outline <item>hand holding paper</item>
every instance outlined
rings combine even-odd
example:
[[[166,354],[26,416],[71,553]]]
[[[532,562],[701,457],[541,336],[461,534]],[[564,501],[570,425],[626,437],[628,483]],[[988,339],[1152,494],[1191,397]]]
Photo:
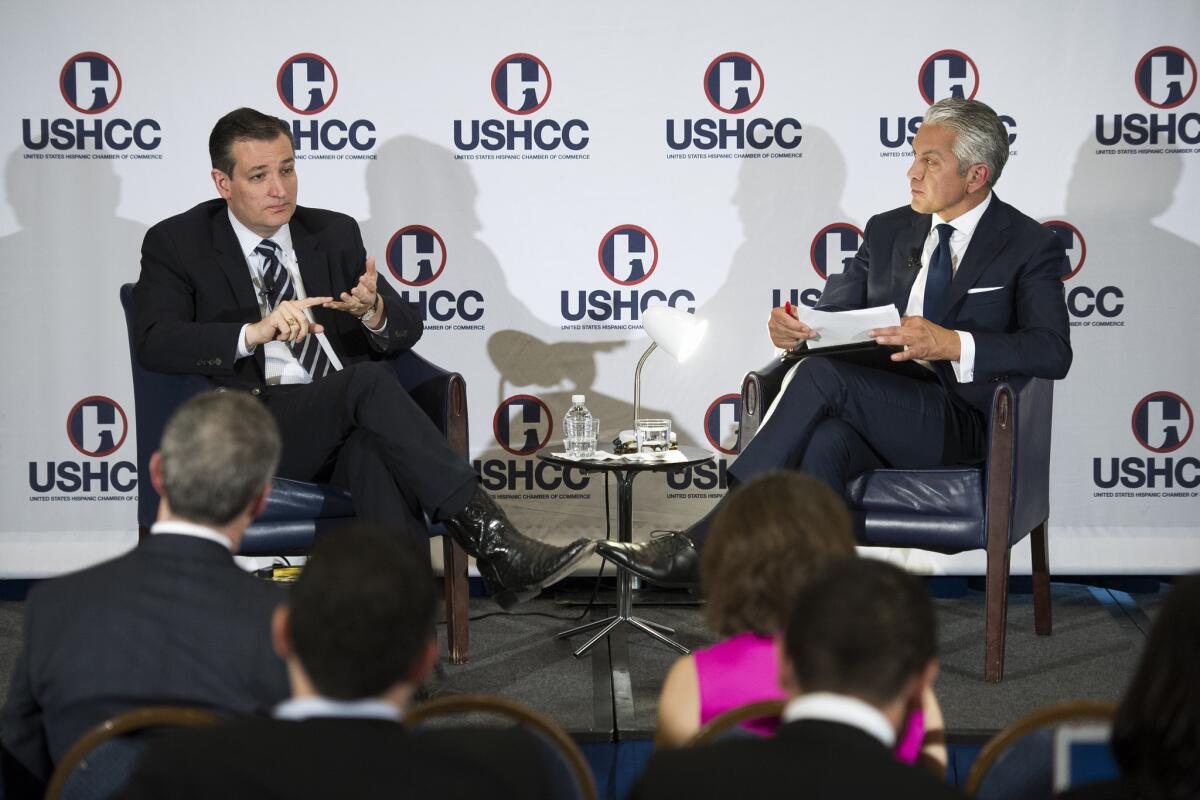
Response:
[[[803,308],[799,312],[799,319],[816,333],[816,337],[809,340],[808,349],[813,351],[832,346],[874,341],[871,333],[874,329],[897,327],[901,324],[899,314],[894,305],[886,305],[871,308],[832,312]]]

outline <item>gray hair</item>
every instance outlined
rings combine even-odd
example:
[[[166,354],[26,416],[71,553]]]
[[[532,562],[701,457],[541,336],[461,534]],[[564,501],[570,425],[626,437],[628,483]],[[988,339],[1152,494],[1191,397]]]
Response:
[[[924,124],[938,125],[954,131],[956,135],[951,150],[959,162],[959,175],[964,177],[971,164],[982,164],[988,167],[988,186],[994,186],[1000,176],[1009,154],[1008,132],[992,108],[979,101],[956,98],[945,98],[930,106],[924,116]]]
[[[165,494],[173,515],[198,523],[221,527],[234,520],[254,499],[256,494],[271,480],[279,461],[281,442],[276,422],[264,406],[244,392],[206,392],[191,398],[178,409],[167,423],[159,449]]]

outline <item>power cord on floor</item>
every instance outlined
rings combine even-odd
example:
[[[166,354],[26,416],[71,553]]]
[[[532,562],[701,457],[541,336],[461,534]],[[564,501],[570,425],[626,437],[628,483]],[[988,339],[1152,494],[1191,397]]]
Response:
[[[590,614],[595,604],[608,560],[602,557],[602,562],[597,574],[589,599],[582,611],[578,615],[568,616],[536,611],[512,612],[500,610],[481,613],[467,618],[472,622],[496,616],[517,617],[542,617],[569,622],[581,621]],[[606,524],[605,539],[611,541],[611,521],[609,487],[609,473],[605,470],[605,512]],[[444,620],[437,624],[444,625]]]

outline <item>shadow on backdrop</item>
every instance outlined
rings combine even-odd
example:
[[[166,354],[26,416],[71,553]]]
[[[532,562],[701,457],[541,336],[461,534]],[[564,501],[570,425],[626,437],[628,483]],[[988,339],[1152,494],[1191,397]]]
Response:
[[[52,415],[57,429],[60,416],[87,393],[113,392],[130,381],[124,320],[117,297],[120,284],[137,279],[144,225],[117,216],[122,184],[110,160],[27,160],[22,149],[10,153],[5,164],[5,196],[21,229],[0,239],[0,268],[11,293],[0,327],[0,335],[6,343],[6,373],[21,378],[3,381],[2,401],[5,415]],[[114,398],[120,402],[133,401],[131,396]]]
[[[425,289],[476,290],[485,298],[484,332],[427,331],[418,349],[447,367],[462,372],[467,380],[476,432],[484,420],[490,420],[500,402],[512,394],[531,393],[544,400],[555,419],[554,438],[547,446],[561,451],[559,420],[570,404],[570,394],[585,393],[590,411],[601,419],[606,438],[632,425],[632,373],[643,344],[617,339],[590,342],[574,340],[556,341],[562,331],[538,317],[511,289],[505,276],[536,267],[528,265],[502,265],[480,235],[482,227],[476,207],[479,190],[467,162],[456,160],[449,149],[414,136],[401,135],[380,145],[377,160],[367,164],[366,179],[371,218],[361,223],[367,250],[376,257],[380,271],[385,270],[385,250],[394,232],[409,224],[427,225],[437,231],[446,243],[447,263],[443,276]],[[597,354],[628,347],[629,394],[617,396],[600,393],[594,386]],[[510,457],[490,436],[483,442],[477,434],[472,439],[472,449],[485,459]],[[667,416],[665,409],[646,408],[645,415]],[[397,290],[411,289],[388,274]],[[485,357],[493,369],[483,367]]]

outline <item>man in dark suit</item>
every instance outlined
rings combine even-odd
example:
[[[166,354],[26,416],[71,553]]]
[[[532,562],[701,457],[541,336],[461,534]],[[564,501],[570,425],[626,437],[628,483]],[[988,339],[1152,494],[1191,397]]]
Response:
[[[1008,133],[992,109],[980,102],[951,98],[930,106],[913,142],[914,160],[908,171],[911,204],[870,218],[858,254],[841,274],[830,276],[817,310],[840,311],[894,305],[902,316],[901,325],[869,331],[877,343],[904,348],[890,356],[904,372],[857,365],[830,358],[807,357],[798,363],[762,427],[728,472],[734,483],[772,469],[793,468],[816,475],[842,495],[850,478],[878,467],[915,468],[982,461],[993,383],[1015,374],[1062,379],[1071,364],[1069,324],[1061,279],[1070,269],[1060,242],[1050,231],[996,197],[992,190],[1008,157]],[[698,553],[706,537],[711,513],[687,531],[635,544],[601,541],[597,551],[649,580],[666,585],[695,585],[698,581]],[[774,345],[789,351],[803,350],[817,334],[786,308],[775,308],[767,325]]]
[[[0,743],[7,797],[39,796],[53,766],[82,734],[109,717],[146,705],[192,705],[229,713],[269,708],[288,694],[284,666],[270,647],[270,615],[286,595],[275,585],[249,576],[232,560],[246,527],[263,510],[280,450],[279,436],[270,414],[247,394],[214,392],[198,395],[181,406],[166,427],[159,451],[151,457],[149,479],[163,498],[150,536],[130,553],[94,567],[34,586],[26,601],[23,642],[0,719]]]
[[[905,729],[908,716],[920,708],[923,694],[937,674],[934,610],[922,583],[898,568],[877,560],[852,558],[833,564],[807,584],[794,599],[782,646],[781,683],[790,696],[782,716],[782,723],[772,738],[740,737],[690,749],[660,751],[654,755],[630,797],[634,800],[657,800],[661,798],[795,797],[821,799],[876,798],[929,800],[964,796],[923,769],[897,761],[894,746],[899,732]]]
[[[404,302],[386,281],[379,281],[373,258],[366,256],[357,223],[345,214],[296,206],[297,179],[290,127],[283,121],[243,107],[219,119],[210,136],[211,175],[220,197],[153,226],[144,238],[141,275],[134,291],[136,351],[142,366],[154,371],[204,375],[221,385],[245,389],[262,400],[280,425],[284,446],[280,467],[281,477],[329,482],[350,490],[358,516],[406,528],[415,538],[427,539],[423,514],[443,523],[472,556],[500,604],[507,606],[563,576],[590,548],[583,538],[562,549],[522,536],[481,488],[471,466],[455,454],[382,360],[412,347],[424,327],[416,305]]]
[[[184,730],[151,744],[121,795],[125,798],[245,798],[456,797],[551,798],[536,739],[518,730],[484,728],[409,732],[399,722],[415,690],[428,675],[438,656],[434,629],[436,602],[429,565],[415,541],[361,523],[317,542],[303,574],[294,585],[287,605],[277,610],[271,630],[275,648],[286,662],[293,697],[275,708],[273,718],[246,718],[218,728]]]

